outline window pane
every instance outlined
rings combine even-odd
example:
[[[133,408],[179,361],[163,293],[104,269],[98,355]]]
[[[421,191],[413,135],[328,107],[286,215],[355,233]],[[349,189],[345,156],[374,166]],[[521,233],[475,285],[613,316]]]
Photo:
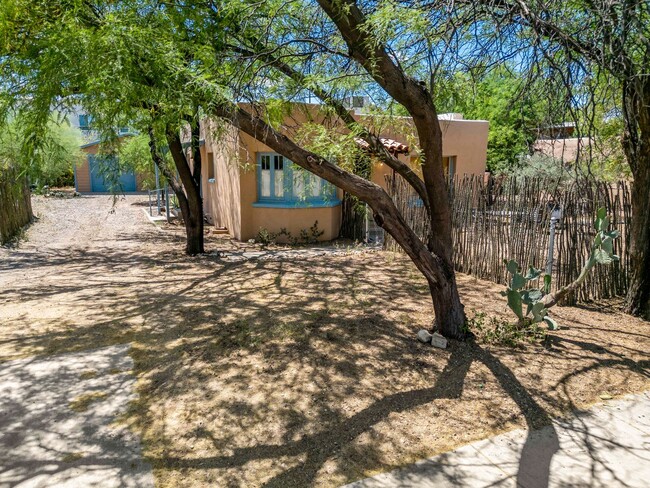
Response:
[[[294,170],[293,175],[293,196],[297,199],[305,199],[304,177],[304,173],[299,169],[298,170]]]
[[[271,197],[271,179],[270,170],[264,170],[264,168],[261,172],[261,197]]]
[[[322,182],[321,178],[317,177],[316,175],[310,174],[310,182],[311,196],[313,197],[317,197],[321,196],[321,182]]]
[[[283,170],[283,164],[284,160],[283,156],[277,155],[275,156],[274,157],[274,169],[277,170]]]
[[[279,198],[284,196],[284,192],[283,169],[276,169],[274,172],[274,196]]]
[[[270,156],[266,155],[265,156],[261,156],[261,166],[263,170],[270,170]]]

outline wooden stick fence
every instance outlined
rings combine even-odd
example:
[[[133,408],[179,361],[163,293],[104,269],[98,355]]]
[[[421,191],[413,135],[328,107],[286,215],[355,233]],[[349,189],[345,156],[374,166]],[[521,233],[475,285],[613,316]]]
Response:
[[[627,289],[629,262],[629,234],[631,213],[630,190],[627,182],[610,183],[589,181],[560,182],[556,180],[537,178],[485,178],[481,176],[467,176],[455,180],[449,189],[452,215],[455,269],[458,271],[502,284],[507,282],[508,277],[503,259],[515,259],[522,267],[533,266],[546,269],[548,264],[552,218],[556,224],[552,244],[552,288],[556,289],[569,283],[577,277],[588,255],[595,234],[593,223],[597,209],[602,206],[606,207],[612,226],[622,233],[615,243],[615,252],[622,259],[609,266],[598,265],[577,292],[565,300],[566,304],[624,295]],[[388,176],[387,186],[392,197],[407,221],[423,240],[430,229],[424,206],[412,189],[401,177],[397,176],[394,181]],[[388,250],[400,250],[394,241],[387,236],[385,245]]]
[[[21,228],[32,220],[31,196],[26,177],[20,174],[18,170],[9,167],[7,168],[0,168],[0,244],[3,244],[15,235]]]

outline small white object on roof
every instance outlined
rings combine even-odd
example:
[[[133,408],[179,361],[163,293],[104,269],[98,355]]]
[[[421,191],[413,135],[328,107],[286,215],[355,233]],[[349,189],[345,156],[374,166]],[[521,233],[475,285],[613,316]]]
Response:
[[[464,118],[463,114],[461,113],[441,113],[443,114],[438,114],[438,119],[441,120],[463,120]]]

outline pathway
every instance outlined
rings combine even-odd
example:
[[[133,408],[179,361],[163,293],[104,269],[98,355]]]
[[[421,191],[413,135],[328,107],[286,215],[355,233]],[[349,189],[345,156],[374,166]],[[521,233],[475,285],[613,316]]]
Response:
[[[153,488],[153,478],[150,467],[143,461],[138,439],[125,427],[115,423],[126,410],[133,397],[135,379],[131,372],[134,363],[128,355],[129,345],[119,345],[77,353],[10,361],[0,364],[0,487],[99,487],[103,488],[122,487]]]
[[[532,488],[561,487],[609,488],[624,487],[647,487],[650,483],[650,392],[608,401],[587,411],[554,421],[552,425],[530,433],[524,430],[518,430],[477,442],[417,463],[409,467],[349,484],[344,488],[381,488],[410,487],[414,488],[479,487],[515,487]],[[550,457],[550,469],[539,470]]]

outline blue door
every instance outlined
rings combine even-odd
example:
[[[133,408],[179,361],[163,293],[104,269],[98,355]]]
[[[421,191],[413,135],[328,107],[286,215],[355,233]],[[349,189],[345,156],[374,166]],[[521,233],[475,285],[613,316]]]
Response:
[[[125,192],[136,192],[136,177],[133,171],[121,170],[115,157],[99,157],[95,155],[89,155],[88,158],[91,181],[91,192],[110,192],[114,193]]]

